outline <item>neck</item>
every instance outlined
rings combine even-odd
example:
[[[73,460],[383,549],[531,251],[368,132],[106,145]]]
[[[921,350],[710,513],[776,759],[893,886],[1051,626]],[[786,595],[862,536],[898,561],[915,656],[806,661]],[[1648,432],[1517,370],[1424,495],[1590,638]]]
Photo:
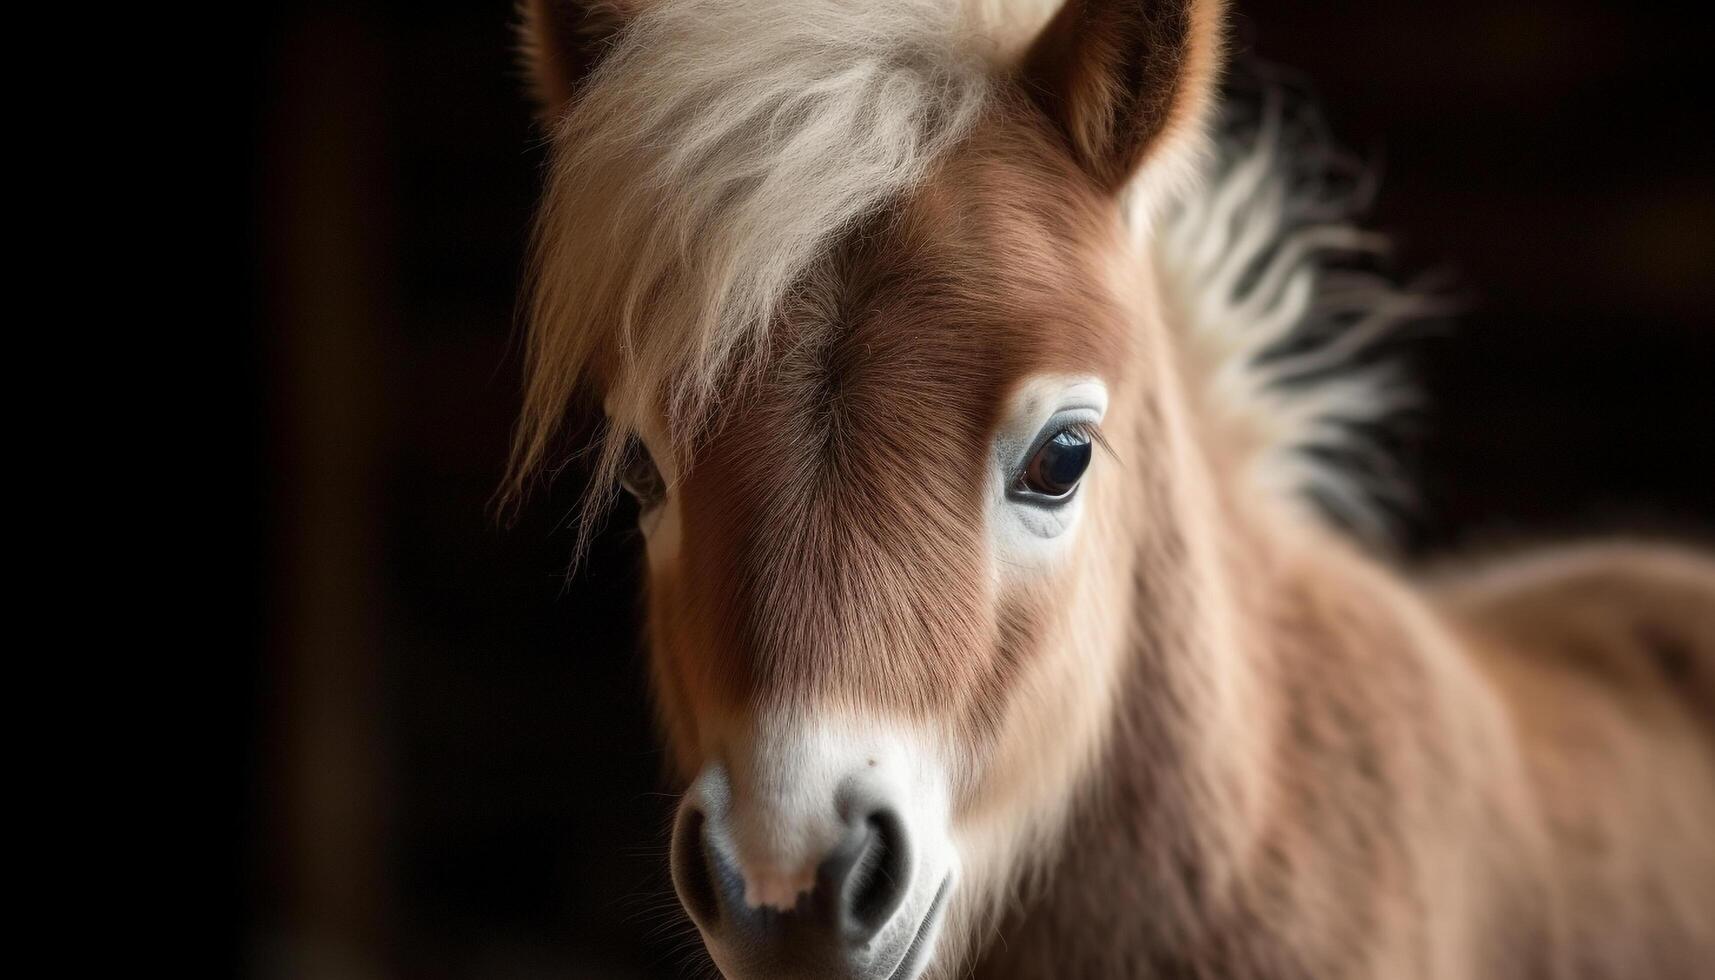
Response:
[[[1496,875],[1510,842],[1502,806],[1512,758],[1496,702],[1424,602],[1390,574],[1334,538],[1286,516],[1249,508],[1194,484],[1183,489],[1184,506],[1212,510],[1177,514],[1171,540],[1147,546],[1135,576],[1134,647],[1124,665],[1103,758],[1083,784],[1046,882],[1020,905],[978,972],[984,976],[1295,976],[1461,974],[1444,950],[1483,946],[1433,934],[1424,926],[1424,905],[1455,889],[1467,907],[1522,894]]]

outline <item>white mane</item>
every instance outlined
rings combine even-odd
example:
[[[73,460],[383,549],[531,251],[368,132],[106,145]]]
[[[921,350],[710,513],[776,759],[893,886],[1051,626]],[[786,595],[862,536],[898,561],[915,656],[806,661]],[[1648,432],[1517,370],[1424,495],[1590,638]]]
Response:
[[[716,386],[760,357],[768,341],[765,326],[793,283],[847,228],[906,192],[970,127],[984,107],[1005,30],[983,16],[1005,7],[986,0],[971,10],[940,0],[666,0],[650,4],[622,33],[557,127],[538,236],[525,412],[515,447],[515,475],[521,477],[541,464],[567,404],[594,369],[613,371],[608,412],[628,423],[666,413],[670,428],[657,452],[682,453],[722,394]],[[620,462],[624,439],[608,438],[598,450],[598,480],[607,480]]]
[[[1307,504],[1378,545],[1390,539],[1386,505],[1403,503],[1410,492],[1376,435],[1391,417],[1415,404],[1415,392],[1394,363],[1370,356],[1402,324],[1444,312],[1445,301],[1430,291],[1402,289],[1375,273],[1339,268],[1330,259],[1386,250],[1387,240],[1350,223],[1363,189],[1344,193],[1327,187],[1326,146],[1285,136],[1281,92],[1275,88],[1264,97],[1260,121],[1223,139],[1207,185],[1175,202],[1150,242],[1169,314],[1189,355],[1193,395],[1218,437],[1237,453],[1253,486],[1271,497]]]

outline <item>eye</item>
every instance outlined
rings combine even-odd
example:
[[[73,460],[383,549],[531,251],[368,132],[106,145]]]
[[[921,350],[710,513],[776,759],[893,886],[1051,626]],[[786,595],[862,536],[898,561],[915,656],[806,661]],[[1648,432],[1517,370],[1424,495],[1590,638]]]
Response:
[[[666,487],[660,473],[647,449],[638,437],[632,436],[628,442],[620,474],[620,485],[636,499],[641,509],[646,511],[661,502],[665,495]]]
[[[1027,462],[1019,478],[1019,489],[1028,493],[1053,500],[1065,498],[1070,495],[1087,469],[1092,457],[1092,441],[1089,433],[1074,427],[1061,430],[1039,447]]]

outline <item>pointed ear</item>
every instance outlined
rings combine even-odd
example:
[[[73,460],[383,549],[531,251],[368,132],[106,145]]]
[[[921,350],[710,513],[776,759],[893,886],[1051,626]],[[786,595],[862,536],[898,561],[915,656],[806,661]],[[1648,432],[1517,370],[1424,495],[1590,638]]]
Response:
[[[550,119],[560,114],[604,55],[618,33],[632,17],[637,0],[520,0],[518,31],[523,69],[540,118]]]
[[[1155,148],[1180,138],[1193,139],[1213,98],[1220,57],[1222,0],[1067,0],[1029,49],[1022,64],[1022,81],[1027,91],[1063,132],[1078,162],[1103,188],[1118,192]]]

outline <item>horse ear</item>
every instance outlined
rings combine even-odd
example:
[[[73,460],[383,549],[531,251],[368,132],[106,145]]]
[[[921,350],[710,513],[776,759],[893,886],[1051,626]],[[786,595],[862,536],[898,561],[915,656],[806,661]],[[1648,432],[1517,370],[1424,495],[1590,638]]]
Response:
[[[1063,132],[1078,162],[1102,187],[1118,192],[1156,146],[1194,135],[1213,97],[1221,45],[1221,0],[1067,0],[1026,52],[1022,67],[1024,87]]]
[[[616,35],[632,17],[637,0],[520,0],[518,32],[523,70],[540,116],[546,120],[558,115],[578,91],[585,79],[600,61]]]

